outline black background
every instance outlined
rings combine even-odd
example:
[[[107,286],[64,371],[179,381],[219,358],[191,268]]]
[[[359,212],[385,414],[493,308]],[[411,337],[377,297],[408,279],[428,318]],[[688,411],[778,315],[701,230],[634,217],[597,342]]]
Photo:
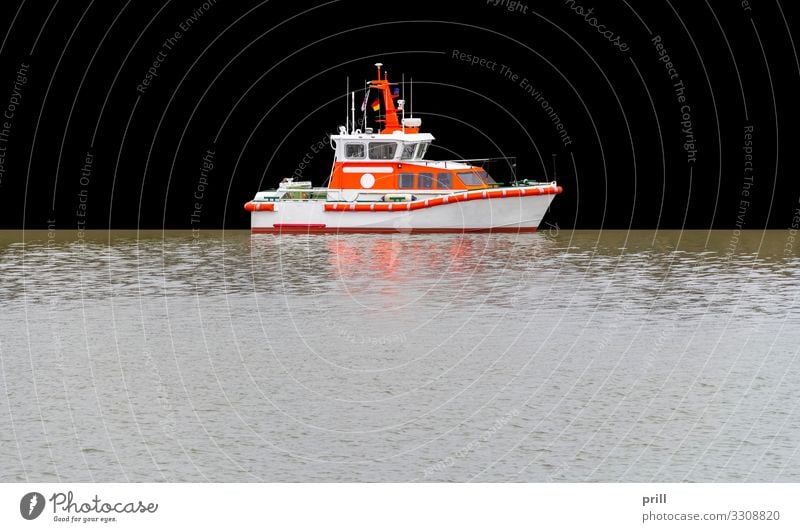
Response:
[[[260,189],[274,187],[282,177],[292,174],[312,147],[344,121],[346,77],[355,89],[374,74],[374,63],[381,60],[394,80],[414,78],[414,112],[438,141],[430,155],[441,159],[517,155],[519,177],[552,178],[552,153],[558,154],[558,180],[565,190],[553,204],[546,221],[564,227],[764,228],[790,227],[800,194],[795,136],[800,69],[794,44],[792,2],[753,0],[751,10],[734,1],[614,0],[603,2],[527,1],[514,11],[492,2],[218,1],[187,30],[167,55],[145,95],[136,90],[165,41],[203,1],[5,2],[0,3],[2,88],[0,111],[7,109],[19,65],[29,64],[28,79],[12,121],[0,191],[0,228],[77,228],[80,193],[85,197],[87,228],[248,228],[250,219],[241,206]],[[564,147],[548,115],[520,85],[493,71],[452,58],[454,49],[506,65],[541,91],[567,129],[573,144]],[[669,77],[650,39],[659,34],[686,88],[697,152],[695,163],[687,161],[680,108]],[[631,48],[623,53],[572,10],[571,5],[581,5]],[[303,175],[321,186],[328,174],[333,154],[327,149],[313,156]],[[745,188],[744,127],[753,126],[753,185]],[[200,195],[200,216],[193,221],[203,156],[211,148],[215,164]],[[91,175],[80,184],[87,151],[93,154]],[[506,179],[510,168],[499,165],[489,170]]]

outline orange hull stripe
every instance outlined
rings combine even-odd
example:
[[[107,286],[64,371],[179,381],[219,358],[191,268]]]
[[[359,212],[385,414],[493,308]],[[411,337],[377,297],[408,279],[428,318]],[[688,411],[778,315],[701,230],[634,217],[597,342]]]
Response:
[[[540,195],[559,194],[563,190],[561,186],[527,189],[504,189],[482,190],[470,192],[466,192],[448,196],[442,196],[428,199],[409,202],[381,203],[324,203],[324,211],[355,211],[359,212],[370,211],[392,211],[415,210],[437,206],[444,204],[486,199],[509,198],[530,195]]]

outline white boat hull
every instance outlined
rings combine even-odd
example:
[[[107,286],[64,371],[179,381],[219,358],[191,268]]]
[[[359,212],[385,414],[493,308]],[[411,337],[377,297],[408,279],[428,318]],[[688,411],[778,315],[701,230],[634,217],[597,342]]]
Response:
[[[268,210],[251,212],[251,228],[253,233],[322,232],[468,232],[482,231],[503,232],[533,232],[538,228],[555,194],[546,194],[476,199],[472,201],[453,201],[433,206],[411,210],[408,204],[400,203],[393,205],[391,211],[355,210],[355,204],[335,204],[336,210],[331,210],[331,204],[325,201],[278,201]]]

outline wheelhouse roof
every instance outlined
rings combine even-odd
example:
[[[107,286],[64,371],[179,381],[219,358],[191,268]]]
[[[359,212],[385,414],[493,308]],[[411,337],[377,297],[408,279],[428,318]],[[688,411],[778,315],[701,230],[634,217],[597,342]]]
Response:
[[[330,139],[337,141],[341,140],[348,141],[368,140],[385,141],[399,141],[410,142],[431,141],[435,139],[433,135],[429,133],[415,133],[411,134],[397,131],[391,134],[369,133],[347,134],[330,135]]]

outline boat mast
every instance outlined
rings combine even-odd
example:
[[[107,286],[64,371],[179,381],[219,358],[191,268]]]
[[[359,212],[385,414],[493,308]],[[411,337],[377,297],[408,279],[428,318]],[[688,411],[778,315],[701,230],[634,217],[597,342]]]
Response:
[[[367,109],[369,93],[369,82],[365,80],[365,91],[364,100],[362,104],[363,117],[362,130],[366,130],[367,116]]]

